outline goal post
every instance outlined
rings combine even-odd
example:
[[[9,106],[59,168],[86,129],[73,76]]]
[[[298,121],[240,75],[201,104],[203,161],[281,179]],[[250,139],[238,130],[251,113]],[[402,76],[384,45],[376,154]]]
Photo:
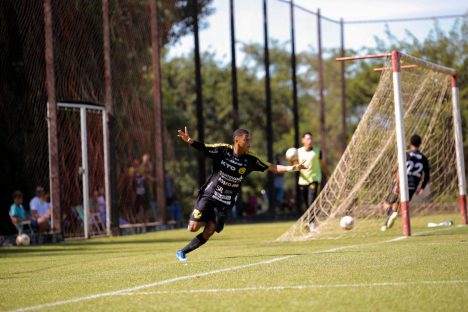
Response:
[[[94,187],[100,183],[104,183],[105,213],[106,216],[104,221],[105,225],[105,231],[107,235],[111,234],[110,224],[111,204],[109,199],[111,195],[110,190],[109,151],[108,146],[109,134],[107,126],[107,113],[104,106],[96,104],[76,102],[69,102],[57,101],[57,107],[59,111],[67,111],[79,113],[79,129],[73,129],[80,132],[78,146],[68,143],[64,148],[76,150],[81,148],[81,164],[79,170],[79,174],[81,177],[82,191],[83,225],[84,237],[89,239],[91,232],[91,227],[90,220],[92,220],[90,209],[90,187],[91,189],[90,177],[96,169],[102,167],[103,181],[99,182],[100,178],[93,177]],[[102,151],[102,158],[96,155],[91,155],[93,158],[90,164],[89,157],[91,152],[88,148],[88,137],[92,139],[97,148]],[[61,156],[61,165],[66,167],[66,164],[69,159],[66,154]],[[59,131],[58,135],[72,135],[73,128],[68,128],[62,133]],[[72,193],[76,196],[77,190],[66,189],[65,193]],[[66,175],[72,176],[76,173],[68,172],[63,172],[61,176]],[[88,117],[88,114],[96,115],[91,121]],[[102,164],[96,164],[96,160],[102,161]],[[67,123],[72,123],[71,116],[68,121]],[[68,183],[62,182],[62,188]],[[72,207],[63,207],[69,209]],[[102,141],[98,139],[101,137]],[[59,141],[65,140],[63,138]]]
[[[452,75],[451,79],[452,91],[452,102],[454,122],[455,138],[456,148],[457,168],[459,188],[459,205],[461,217],[461,224],[468,225],[467,218],[466,193],[466,180],[465,176],[464,155],[463,147],[462,124],[461,119],[460,104],[459,89],[457,83],[456,75]]]
[[[406,163],[406,150],[405,133],[403,113],[403,101],[400,72],[400,53],[396,50],[391,53],[392,62],[394,103],[396,136],[398,153],[398,173],[400,188],[400,201],[403,230],[403,234],[407,236],[411,235],[411,231],[409,211],[409,198]]]
[[[456,157],[458,182],[459,188],[459,204],[461,219],[461,224],[466,225],[467,221],[466,192],[466,184],[464,160],[463,141],[461,116],[460,105],[459,90],[457,85],[456,70],[451,68],[432,63],[400,52],[396,50],[392,52],[392,61],[396,64],[398,64],[398,72],[395,67],[393,68],[394,75],[399,76],[400,59],[406,60],[416,65],[420,65],[445,74],[449,75],[451,80],[453,120]],[[403,210],[405,206],[403,204],[403,197],[402,200],[402,213],[403,223],[408,222],[408,229],[409,227],[409,219],[406,221],[403,215]],[[394,89],[397,93],[397,88],[394,83]],[[404,235],[411,235],[405,232]],[[401,93],[401,87],[399,91]],[[402,166],[401,162],[399,165]]]
[[[400,198],[403,235],[411,236],[409,194],[406,161],[407,139],[415,133],[422,137],[421,150],[428,158],[431,168],[431,179],[421,196],[414,195],[411,202],[411,215],[436,215],[443,211],[453,213],[459,209],[462,224],[466,224],[466,189],[460,107],[455,70],[420,59],[396,50],[385,54],[365,56],[337,58],[338,62],[365,59],[381,59],[384,63],[382,67],[375,70],[380,72],[380,79],[371,101],[367,106],[347,147],[328,182],[315,201],[304,213],[291,228],[286,231],[278,240],[283,241],[291,241],[344,235],[344,231],[339,228],[339,219],[347,214],[357,218],[355,228],[348,235],[369,235],[370,231],[378,231],[386,218],[382,205],[394,184],[395,175],[399,177]]]

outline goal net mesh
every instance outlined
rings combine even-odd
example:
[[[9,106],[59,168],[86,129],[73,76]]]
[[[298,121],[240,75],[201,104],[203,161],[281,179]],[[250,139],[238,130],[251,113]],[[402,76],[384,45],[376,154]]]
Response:
[[[291,241],[333,237],[344,235],[364,235],[372,230],[378,231],[386,216],[381,205],[392,187],[398,169],[393,87],[391,70],[383,70],[377,88],[354,134],[337,166],[323,189],[315,201],[295,224],[279,237],[278,241]],[[407,144],[411,135],[419,134],[423,140],[420,149],[428,158],[431,168],[431,181],[421,196],[415,195],[410,203],[411,215],[436,213],[441,210],[456,210],[457,190],[457,175],[452,113],[450,76],[419,66],[411,69],[402,69],[401,76],[404,124]],[[355,217],[355,228],[347,233],[339,227],[339,221],[345,214]],[[391,69],[391,60],[387,59],[384,68]],[[311,228],[310,224],[315,217],[316,228]],[[403,65],[411,65],[407,61]]]

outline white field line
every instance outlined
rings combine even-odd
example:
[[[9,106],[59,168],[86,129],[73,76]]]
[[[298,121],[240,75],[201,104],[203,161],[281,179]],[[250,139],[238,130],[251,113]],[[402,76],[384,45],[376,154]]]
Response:
[[[384,241],[373,243],[358,244],[338,247],[325,250],[301,254],[284,256],[249,264],[236,266],[190,275],[183,276],[142,285],[137,286],[130,288],[108,292],[99,293],[86,296],[37,305],[11,310],[13,312],[28,311],[39,310],[45,308],[53,307],[71,303],[75,303],[94,299],[104,297],[119,295],[132,292],[143,289],[153,287],[169,284],[185,280],[203,277],[224,272],[232,271],[251,267],[283,261],[295,257],[323,253],[329,253],[351,248],[395,242],[407,238],[403,236]],[[446,228],[442,229],[435,229],[430,231],[413,234],[413,236],[420,235],[449,229],[451,228]]]
[[[397,282],[380,282],[368,283],[346,284],[326,284],[304,285],[269,286],[248,287],[242,288],[232,288],[210,289],[195,289],[187,290],[165,291],[141,292],[135,292],[119,293],[118,295],[136,296],[143,295],[158,295],[162,294],[167,295],[179,294],[202,293],[236,292],[249,291],[262,291],[281,290],[312,289],[335,288],[347,288],[370,287],[407,286],[412,285],[434,285],[447,284],[451,285],[458,284],[464,284],[468,283],[468,280],[449,280],[445,281],[419,281]]]
[[[285,260],[289,258],[299,256],[297,255],[289,255],[255,263],[244,265],[230,267],[192,275],[183,276],[152,283],[115,291],[100,293],[66,300],[58,301],[46,304],[42,304],[18,309],[11,311],[29,311],[36,310],[72,303],[80,302],[98,298],[102,297],[113,296],[118,295],[122,293],[127,293],[135,291],[146,288],[154,287],[168,284],[180,281],[207,276],[219,273],[241,269],[265,264],[269,264]]]

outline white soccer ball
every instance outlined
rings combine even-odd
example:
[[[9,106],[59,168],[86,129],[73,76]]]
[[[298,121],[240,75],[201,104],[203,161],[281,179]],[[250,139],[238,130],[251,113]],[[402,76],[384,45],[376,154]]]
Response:
[[[341,218],[340,223],[340,227],[343,229],[347,230],[351,230],[354,226],[354,219],[353,217],[348,215]]]
[[[19,234],[16,239],[16,245],[19,246],[26,246],[30,245],[30,237],[26,234],[22,233],[24,234]]]
[[[285,156],[288,161],[292,162],[296,161],[298,156],[298,152],[296,148],[292,147],[286,151]]]

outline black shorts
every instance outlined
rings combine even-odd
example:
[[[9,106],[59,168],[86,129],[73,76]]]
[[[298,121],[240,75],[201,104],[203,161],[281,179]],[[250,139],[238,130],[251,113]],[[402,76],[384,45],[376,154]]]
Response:
[[[313,202],[314,202],[317,197],[319,188],[319,184],[318,182],[314,182],[308,185],[300,185],[300,189],[302,194],[302,200],[303,200],[307,210]]]
[[[400,194],[396,194],[393,192],[394,186],[394,184],[392,184],[388,195],[385,200],[388,204],[393,204],[399,200],[400,198]],[[408,190],[409,196],[409,200],[407,201],[411,201],[412,198],[415,193],[416,189],[410,189]]]
[[[206,222],[211,221],[216,224],[216,217],[215,208],[227,211],[229,206],[223,204],[213,199],[203,196],[198,198],[195,204],[194,210],[192,212],[190,216],[190,220],[198,222]]]

